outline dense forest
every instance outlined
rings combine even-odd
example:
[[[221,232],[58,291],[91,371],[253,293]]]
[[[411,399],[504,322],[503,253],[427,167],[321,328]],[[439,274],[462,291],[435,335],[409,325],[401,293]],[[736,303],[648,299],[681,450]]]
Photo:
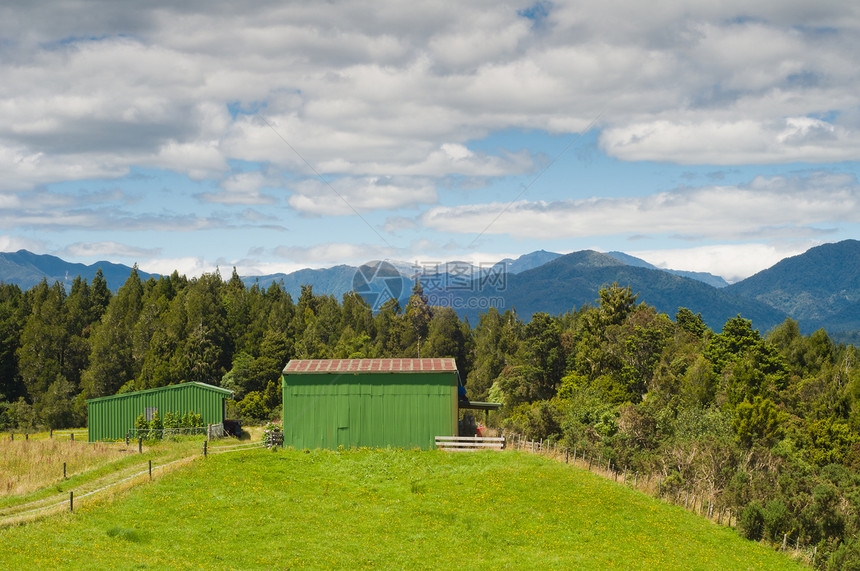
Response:
[[[13,285],[0,285],[0,430],[86,425],[86,399],[188,381],[207,382],[235,391],[234,415],[250,420],[277,417],[280,409],[280,371],[291,358],[455,357],[471,398],[505,403],[491,423],[533,439],[546,439],[600,455],[626,470],[659,475],[664,491],[695,490],[740,514],[740,529],[748,538],[817,546],[817,565],[839,568],[860,566],[860,436],[860,352],[854,346],[834,344],[824,331],[802,336],[796,322],[789,319],[763,336],[741,315],[727,321],[719,333],[710,330],[699,315],[681,307],[672,318],[639,301],[630,288],[612,284],[601,289],[595,303],[555,316],[538,312],[526,323],[512,310],[488,310],[475,325],[460,319],[452,309],[430,307],[418,283],[405,307],[391,299],[377,313],[356,293],[347,294],[340,300],[304,288],[296,301],[279,285],[246,287],[235,272],[227,282],[217,273],[191,279],[176,274],[142,280],[136,270],[114,295],[100,273],[89,283],[78,278],[67,292],[61,284],[43,282],[26,292]]]

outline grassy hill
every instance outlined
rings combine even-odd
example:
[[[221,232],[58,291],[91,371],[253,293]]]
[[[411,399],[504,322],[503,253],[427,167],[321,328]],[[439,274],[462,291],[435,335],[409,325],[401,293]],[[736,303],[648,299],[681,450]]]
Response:
[[[25,526],[0,530],[0,568],[103,569],[123,568],[158,569],[222,568],[227,569],[344,568],[689,569],[798,569],[797,563],[767,547],[741,539],[736,532],[595,475],[540,457],[517,452],[461,454],[396,450],[290,451],[257,450],[209,457],[134,490],[110,503],[84,503],[74,511]]]

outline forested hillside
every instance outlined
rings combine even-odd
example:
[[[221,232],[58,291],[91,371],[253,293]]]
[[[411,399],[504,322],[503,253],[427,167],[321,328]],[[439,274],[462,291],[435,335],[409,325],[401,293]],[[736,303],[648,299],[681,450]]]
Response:
[[[850,333],[841,337],[856,338],[860,327],[860,240],[845,240],[815,247],[802,254],[784,259],[773,266],[726,288],[731,293],[760,301],[788,314],[800,322],[802,330],[809,333],[823,326],[832,333]]]
[[[787,320],[763,337],[752,322],[739,315],[728,320],[717,334],[689,309],[678,308],[673,317],[657,311],[628,287],[603,287],[594,303],[558,315],[536,312],[527,323],[513,311],[489,309],[472,328],[451,309],[430,307],[419,284],[404,309],[391,299],[375,314],[359,295],[317,296],[307,286],[296,301],[278,285],[246,287],[235,272],[226,282],[216,273],[189,280],[177,274],[143,281],[137,272],[113,295],[100,273],[89,283],[78,278],[67,293],[61,285],[44,282],[24,292],[15,285],[0,285],[0,391],[3,395],[0,429],[79,426],[86,423],[86,398],[189,381],[211,382],[236,392],[236,414],[252,420],[279,415],[281,369],[290,358],[416,357],[454,356],[472,398],[504,402],[504,408],[491,422],[534,439],[558,440],[598,455],[628,470],[658,476],[665,491],[693,490],[741,513],[741,527],[747,537],[818,545],[819,562],[836,565],[858,560],[860,545],[853,539],[860,530],[860,352],[852,346],[835,345],[823,330],[804,337],[795,321]]]

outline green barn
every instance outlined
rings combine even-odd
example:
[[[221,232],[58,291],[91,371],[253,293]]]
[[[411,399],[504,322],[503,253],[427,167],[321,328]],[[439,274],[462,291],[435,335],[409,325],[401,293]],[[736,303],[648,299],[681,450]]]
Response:
[[[282,379],[284,445],[298,448],[377,447],[392,447],[433,449],[435,436],[456,436],[458,428],[458,374],[454,358],[433,358],[429,359],[375,359],[291,360],[284,369]]]
[[[218,424],[224,422],[226,410],[226,400],[232,397],[232,391],[200,382],[189,382],[179,384],[91,399],[87,400],[88,410],[88,429],[89,441],[112,440],[124,439],[129,430],[134,428],[135,420],[142,414],[150,421],[156,410],[162,419],[169,410],[177,416],[192,411],[201,415],[205,424]]]

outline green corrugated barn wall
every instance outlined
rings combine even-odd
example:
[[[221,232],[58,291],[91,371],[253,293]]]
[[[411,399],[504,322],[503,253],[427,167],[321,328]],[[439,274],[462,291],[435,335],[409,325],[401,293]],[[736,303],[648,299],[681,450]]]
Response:
[[[232,392],[222,388],[202,383],[190,382],[87,400],[88,408],[88,432],[90,441],[111,440],[124,439],[128,431],[134,427],[135,420],[149,408],[156,408],[161,418],[169,411],[175,414],[182,414],[192,411],[202,415],[205,424],[223,423],[226,405],[225,400],[232,397]]]
[[[458,407],[457,400],[458,375],[455,371],[421,372],[346,372],[330,373],[284,372],[282,379],[284,445],[297,448],[386,447],[435,449],[435,436],[457,436]]]

